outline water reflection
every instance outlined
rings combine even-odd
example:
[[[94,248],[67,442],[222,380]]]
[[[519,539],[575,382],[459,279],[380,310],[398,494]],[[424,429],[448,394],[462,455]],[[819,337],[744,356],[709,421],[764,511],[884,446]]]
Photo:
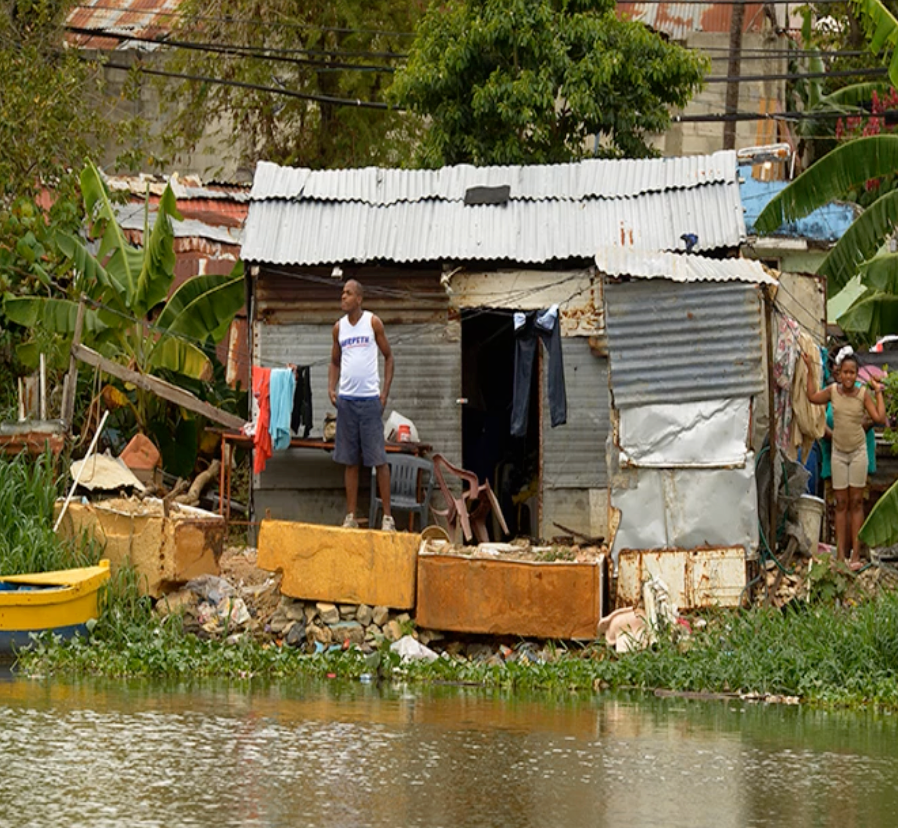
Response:
[[[355,684],[185,687],[134,682],[76,683],[40,682],[0,676],[0,805],[6,826],[429,826],[715,826],[890,826],[897,811],[898,745],[894,717],[827,712],[798,708],[611,695],[555,699],[505,696],[473,688],[444,687],[409,690]]]

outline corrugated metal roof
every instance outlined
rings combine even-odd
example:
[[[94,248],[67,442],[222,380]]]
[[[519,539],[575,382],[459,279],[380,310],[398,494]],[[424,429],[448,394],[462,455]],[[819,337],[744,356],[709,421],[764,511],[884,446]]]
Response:
[[[468,188],[510,185],[512,201],[530,200],[579,201],[590,198],[620,198],[736,181],[736,157],[734,151],[720,151],[712,155],[633,160],[587,159],[573,164],[476,167],[469,165],[457,165],[434,170],[409,170],[374,168],[311,171],[307,169],[281,167],[270,162],[258,162],[250,196],[252,200],[293,199],[334,202],[357,202],[379,206],[428,200],[462,201]]]
[[[247,222],[243,254],[246,261],[301,265],[373,261],[508,260],[523,263],[539,263],[574,257],[592,259],[598,247],[611,246],[651,250],[684,250],[683,233],[698,234],[697,251],[737,246],[745,233],[733,151],[702,157],[641,161],[594,162],[530,168],[448,168],[437,171],[369,170],[314,172],[259,165]],[[463,200],[466,187],[511,182],[511,199],[505,204],[465,206]],[[597,164],[608,173],[599,176]]]
[[[601,272],[613,277],[626,276],[644,279],[663,278],[678,282],[729,282],[734,281],[758,284],[777,284],[777,280],[768,273],[760,262],[741,258],[715,259],[694,255],[666,252],[648,252],[612,247],[599,250],[595,257],[596,265]]]
[[[641,22],[655,31],[663,33],[675,40],[686,40],[691,32],[708,32],[729,33],[733,7],[732,3],[637,3],[617,3],[617,15]],[[764,26],[763,3],[746,3],[743,32],[761,32]]]
[[[760,299],[757,287],[738,282],[721,284],[671,282],[666,280],[636,281],[605,285],[606,321],[614,405],[618,408],[661,403],[687,402],[752,396],[763,389]]]
[[[88,49],[109,50],[135,48],[145,50],[154,48],[152,43],[124,40],[119,37],[104,36],[104,33],[148,39],[161,39],[171,32],[173,18],[177,13],[181,0],[84,0],[72,9],[66,20],[66,26],[73,29],[96,30],[96,36],[69,31],[66,36],[68,44]]]

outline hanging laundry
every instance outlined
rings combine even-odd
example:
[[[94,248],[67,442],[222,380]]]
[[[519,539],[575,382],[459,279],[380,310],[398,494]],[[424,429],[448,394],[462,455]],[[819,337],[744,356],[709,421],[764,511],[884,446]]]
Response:
[[[293,409],[290,426],[294,434],[299,434],[301,428],[303,429],[302,438],[308,438],[312,425],[312,396],[310,380],[310,366],[299,366],[294,369],[296,377],[296,382],[293,403]]]
[[[516,312],[514,316],[515,358],[513,385],[513,395],[510,432],[512,436],[525,436],[527,431],[530,393],[532,385],[533,368],[540,339],[547,352],[549,360],[547,390],[552,428],[566,423],[566,397],[558,305],[553,305],[549,309],[540,311]]]
[[[269,431],[270,415],[270,379],[271,369],[254,366],[252,370],[252,390],[256,405],[257,415],[255,420],[253,468],[254,473],[259,474],[264,470],[267,460],[272,455],[272,443]]]
[[[803,360],[799,359],[796,363],[792,384],[791,403],[793,413],[790,443],[786,453],[790,459],[797,459],[797,449],[801,446],[803,458],[807,458],[814,442],[824,436],[826,417],[826,408],[809,402],[807,395],[807,378],[808,370]],[[812,366],[812,380],[815,388],[821,388],[822,367],[819,350],[811,336],[804,331],[800,331],[798,339],[800,350],[811,358]]]
[[[273,449],[280,451],[286,450],[290,445],[291,434],[290,427],[295,385],[295,378],[292,369],[272,369],[270,379],[270,417],[269,432],[271,436]]]
[[[777,318],[777,336],[773,359],[772,371],[775,383],[774,392],[774,413],[776,420],[776,444],[786,454],[790,452],[792,413],[792,382],[800,348],[799,343],[800,328],[794,320],[780,313]]]

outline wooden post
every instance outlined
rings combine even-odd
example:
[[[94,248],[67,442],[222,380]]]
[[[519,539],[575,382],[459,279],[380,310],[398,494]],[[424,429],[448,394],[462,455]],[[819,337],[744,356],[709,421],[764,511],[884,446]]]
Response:
[[[64,384],[61,417],[66,432],[71,434],[74,414],[74,408],[78,371],[78,360],[76,356],[76,350],[80,343],[82,334],[86,296],[82,294],[79,303],[72,343],[69,368],[65,378]]]
[[[774,396],[775,390],[775,383],[773,375],[774,343],[775,332],[773,306],[774,298],[769,285],[764,287],[765,306],[767,368],[768,416],[768,429],[770,473],[770,482],[768,514],[767,541],[772,554],[776,552],[777,502],[777,491],[775,477],[775,465],[777,461],[776,425]]]

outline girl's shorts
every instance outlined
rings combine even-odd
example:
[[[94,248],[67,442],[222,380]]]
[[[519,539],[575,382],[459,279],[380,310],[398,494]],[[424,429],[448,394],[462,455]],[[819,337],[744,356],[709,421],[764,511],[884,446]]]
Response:
[[[849,488],[864,488],[866,484],[868,461],[866,443],[866,441],[851,453],[842,452],[833,447],[831,464],[832,470],[832,485],[834,490],[843,490]]]

